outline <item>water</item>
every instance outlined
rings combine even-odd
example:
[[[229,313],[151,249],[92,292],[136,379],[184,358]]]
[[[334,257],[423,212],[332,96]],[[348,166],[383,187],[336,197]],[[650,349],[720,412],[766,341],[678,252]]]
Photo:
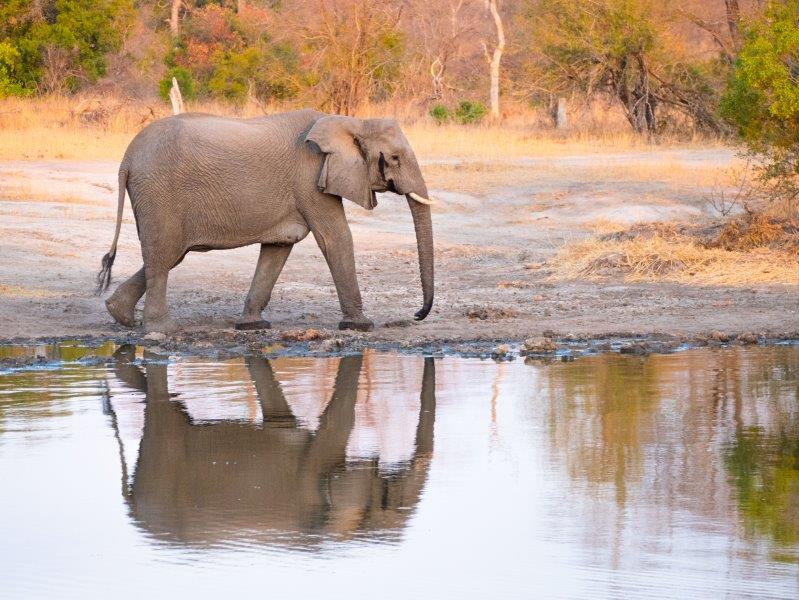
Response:
[[[413,598],[646,597],[679,598],[797,597],[799,593],[799,346],[691,351],[645,358],[601,354],[568,363],[499,363],[450,357],[440,359],[372,353],[356,357],[211,360],[162,358],[123,346],[107,364],[63,363],[0,373],[0,597],[216,597],[223,593],[235,597]],[[72,347],[4,351],[53,353],[73,361],[91,351]],[[92,352],[109,356],[116,348],[107,345]]]

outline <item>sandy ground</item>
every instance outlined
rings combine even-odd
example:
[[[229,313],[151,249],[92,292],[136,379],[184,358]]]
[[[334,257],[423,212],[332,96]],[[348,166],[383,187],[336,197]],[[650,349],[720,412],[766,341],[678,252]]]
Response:
[[[669,284],[628,284],[621,282],[550,281],[545,262],[565,243],[588,236],[599,223],[702,219],[711,217],[706,199],[715,177],[734,161],[732,154],[720,148],[520,159],[489,163],[454,161],[423,162],[433,195],[442,201],[433,210],[436,251],[436,302],[431,315],[419,324],[411,320],[422,301],[411,219],[404,198],[383,194],[373,214],[346,203],[356,245],[356,260],[366,313],[377,323],[370,334],[350,334],[367,343],[408,345],[475,340],[519,340],[548,331],[571,337],[662,333],[690,338],[716,331],[731,335],[749,332],[777,337],[799,337],[799,284],[750,287],[705,287]],[[117,162],[0,162],[0,340],[85,336],[118,337],[129,331],[113,323],[101,299],[92,293],[101,256],[108,250],[114,229]],[[169,302],[174,315],[191,339],[228,335],[241,309],[259,250],[253,247],[191,255],[170,275]],[[247,336],[265,342],[292,330],[317,329],[334,336],[340,314],[331,276],[311,235],[294,248],[264,316],[273,324],[273,331]],[[140,254],[132,212],[127,203],[112,288],[140,267]]]

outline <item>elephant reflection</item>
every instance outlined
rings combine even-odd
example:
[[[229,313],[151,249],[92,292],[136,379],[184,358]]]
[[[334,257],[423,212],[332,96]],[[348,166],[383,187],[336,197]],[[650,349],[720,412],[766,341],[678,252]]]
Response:
[[[247,364],[264,417],[260,424],[226,421],[210,424],[196,424],[180,401],[169,397],[166,365],[149,363],[142,370],[121,355],[116,364],[116,375],[127,384],[146,393],[143,434],[133,480],[129,485],[124,474],[123,493],[135,522],[156,537],[192,544],[213,544],[239,538],[266,543],[303,544],[331,535],[340,538],[366,532],[397,535],[413,511],[426,480],[432,451],[435,410],[435,367],[432,359],[425,359],[421,388],[421,404],[413,457],[396,472],[380,473],[377,460],[347,461],[346,448],[354,424],[357,389],[362,363],[362,356],[341,358],[332,395],[315,433],[299,426],[266,358],[247,358]]]

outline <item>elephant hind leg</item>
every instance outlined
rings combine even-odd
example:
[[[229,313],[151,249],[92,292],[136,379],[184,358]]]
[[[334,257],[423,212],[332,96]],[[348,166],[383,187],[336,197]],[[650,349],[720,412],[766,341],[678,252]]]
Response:
[[[269,322],[262,320],[261,313],[269,302],[273,288],[293,247],[292,245],[278,245],[262,244],[255,273],[245,303],[243,314],[235,326],[238,329],[265,329],[271,326]]]
[[[146,333],[157,332],[167,334],[173,333],[179,328],[169,315],[166,300],[166,294],[169,269],[162,269],[146,268],[146,291],[144,313],[144,324]]]
[[[134,317],[135,306],[144,294],[146,289],[146,281],[144,268],[142,267],[132,276],[118,287],[112,295],[105,302],[108,311],[117,323],[132,328],[135,324],[135,315]]]

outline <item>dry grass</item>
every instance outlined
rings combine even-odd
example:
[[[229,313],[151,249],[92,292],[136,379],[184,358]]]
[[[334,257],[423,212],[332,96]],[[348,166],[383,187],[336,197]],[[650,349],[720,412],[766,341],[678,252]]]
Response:
[[[760,248],[768,248],[781,251],[799,257],[799,220],[769,215],[765,213],[749,213],[740,218],[728,221],[723,227],[713,245],[731,251],[737,250],[744,251]]]
[[[799,261],[789,253],[760,248],[747,251],[710,248],[687,236],[656,233],[647,237],[621,238],[596,237],[565,246],[550,263],[551,278],[559,280],[620,278],[628,282],[660,282],[664,281],[705,285],[747,285],[769,283],[799,284]]]
[[[575,132],[565,136],[551,130],[536,129],[522,125],[505,124],[469,126],[449,125],[439,126],[424,119],[413,123],[403,125],[403,130],[418,155],[427,158],[447,157],[468,158],[478,158],[489,161],[510,157],[533,156],[551,156],[629,150],[639,150],[651,147],[642,138],[622,130],[599,133]]]
[[[418,106],[414,110],[378,105],[364,108],[364,116],[393,115],[399,118],[418,156],[428,159],[440,157],[478,158],[488,160],[518,156],[575,154],[653,148],[644,139],[631,133],[618,114],[601,107],[582,111],[567,135],[552,130],[543,111],[535,111],[524,108],[508,107],[508,115],[501,123],[475,126],[437,125],[428,117],[420,115]],[[10,98],[0,100],[0,159],[48,159],[119,160],[132,137],[151,120],[169,115],[169,107],[159,101],[137,102],[108,97],[54,97],[28,99]],[[290,107],[262,107],[250,104],[239,107],[210,102],[187,103],[187,110],[244,117],[282,110]],[[660,144],[686,146],[707,145],[709,140],[696,138],[692,140],[665,139]]]
[[[734,160],[732,167],[726,162],[716,164],[689,164],[676,160],[663,159],[649,160],[642,158],[632,158],[623,165],[616,162],[603,164],[600,157],[595,165],[580,170],[580,176],[586,180],[615,181],[645,181],[649,183],[656,183],[660,182],[675,185],[711,187],[728,187],[734,185],[735,169],[739,164],[739,160]]]
[[[630,157],[622,166],[616,162],[603,164],[602,156],[598,156],[593,164],[559,164],[551,154],[532,164],[516,164],[505,162],[473,161],[467,160],[449,163],[433,163],[422,166],[424,174],[429,186],[438,189],[456,189],[461,192],[477,195],[508,186],[509,182],[517,187],[543,180],[560,180],[571,184],[585,182],[611,184],[618,182],[630,183],[645,182],[649,185],[656,183],[694,190],[701,188],[727,187],[732,184],[731,170],[726,163],[714,164],[689,164],[675,160],[663,160],[658,162],[647,157]]]
[[[70,192],[43,186],[39,187],[35,187],[28,181],[12,181],[2,178],[0,181],[0,197],[3,201],[20,202],[49,202],[61,204],[88,205],[107,205],[107,203],[99,199],[94,200],[83,197]]]
[[[506,187],[510,184],[519,185],[530,183],[543,177],[551,170],[546,165],[524,166],[517,166],[506,164],[475,162],[460,162],[449,164],[435,163],[422,166],[422,170],[429,187],[436,189],[451,190],[456,190],[460,193],[479,195],[498,188]]]
[[[48,298],[59,297],[63,295],[62,293],[51,290],[30,288],[14,285],[0,285],[0,297],[13,298],[24,298],[28,299],[41,298]]]

